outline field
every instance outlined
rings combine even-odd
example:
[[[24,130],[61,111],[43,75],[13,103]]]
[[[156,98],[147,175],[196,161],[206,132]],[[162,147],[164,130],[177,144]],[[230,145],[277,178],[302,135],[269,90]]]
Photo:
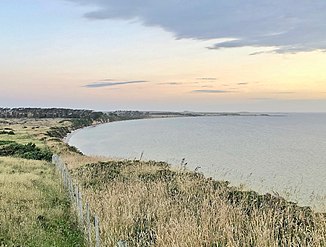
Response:
[[[69,246],[84,246],[84,238],[82,233],[78,228],[77,221],[65,191],[63,191],[59,177],[52,164],[44,160],[24,159],[17,157],[0,157],[0,246],[60,246],[64,247]],[[5,132],[13,131],[15,134],[0,134],[0,144],[16,142],[24,145],[30,142],[36,143],[40,148],[45,148],[46,144],[42,132],[48,128],[49,121],[35,121],[10,120],[10,124],[1,120],[0,130],[6,128]]]
[[[25,144],[32,141],[36,143],[39,147],[46,148],[60,155],[67,165],[75,181],[79,183],[85,200],[89,202],[92,210],[99,216],[102,246],[114,246],[120,240],[124,240],[130,246],[203,246],[211,247],[226,246],[326,246],[326,214],[313,212],[309,207],[300,207],[279,197],[268,194],[260,195],[252,191],[243,191],[230,185],[225,181],[215,181],[205,177],[199,173],[187,171],[184,166],[174,167],[162,162],[134,160],[112,160],[101,157],[87,157],[63,143],[57,138],[46,135],[51,127],[67,127],[70,123],[60,120],[41,120],[24,122],[25,127],[20,123],[8,125],[16,135],[0,135],[1,140],[5,139]],[[42,166],[50,170],[39,175],[43,182],[43,177],[48,173],[49,184],[65,199],[64,194],[51,167],[45,161],[31,161],[9,158],[2,158],[4,176],[4,180],[9,172],[19,170],[12,164],[32,164]],[[6,226],[7,231],[12,233],[6,239],[15,238],[19,231]],[[43,200],[51,200],[51,193],[47,190],[43,190]],[[38,213],[30,217],[32,218],[51,212],[49,208],[42,206],[43,214]],[[37,176],[38,169],[28,168],[28,176]],[[8,205],[11,215],[21,215]],[[26,183],[34,190],[38,188],[28,183],[32,178],[25,178]],[[14,177],[9,181],[14,181],[18,184],[23,178]],[[29,206],[32,202],[17,202],[18,206],[25,205]],[[73,214],[69,214],[69,223],[75,222]],[[28,228],[28,232],[34,232],[34,228]],[[12,195],[20,198],[17,191]],[[12,187],[8,187],[8,191],[13,191]]]

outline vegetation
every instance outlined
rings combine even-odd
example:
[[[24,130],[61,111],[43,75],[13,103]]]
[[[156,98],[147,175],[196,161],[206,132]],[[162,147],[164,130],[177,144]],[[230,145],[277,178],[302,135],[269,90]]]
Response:
[[[187,117],[202,116],[207,114],[194,113],[188,112],[151,112],[131,111],[115,111],[113,112],[108,112],[107,114],[109,118],[110,122],[116,121],[120,121],[138,119],[152,118],[163,117]]]
[[[91,119],[95,121],[107,121],[107,115],[101,112],[96,112],[89,110],[78,110],[59,108],[0,108],[0,118],[33,118],[37,119],[48,118],[62,118],[73,119],[77,118],[82,119]]]
[[[0,145],[0,156],[10,156],[23,158],[28,159],[40,160],[51,161],[53,155],[51,151],[47,149],[43,149],[36,147],[36,145],[32,143],[29,143],[25,145],[16,143],[17,142],[7,142],[7,144],[4,144]]]
[[[16,134],[12,131],[0,131],[0,135],[14,135]]]
[[[68,135],[66,134],[68,134],[74,130],[81,128],[87,127],[93,125],[94,123],[98,124],[99,123],[104,123],[108,121],[109,121],[109,117],[106,115],[97,115],[95,114],[91,116],[84,118],[78,118],[61,121],[64,122],[69,122],[68,126],[56,126],[50,127],[50,128],[47,132],[48,136],[57,138],[62,139]]]
[[[15,132],[14,136],[0,135],[0,147],[20,144],[26,146],[30,141],[43,151],[49,148],[52,152],[60,154],[70,170],[74,178],[81,185],[84,200],[88,201],[92,210],[99,216],[100,221],[102,246],[115,246],[118,240],[124,240],[131,246],[204,246],[208,247],[227,246],[326,246],[326,214],[315,212],[307,207],[301,207],[278,196],[262,195],[252,191],[245,191],[231,186],[225,181],[215,181],[197,172],[187,171],[183,165],[179,170],[163,162],[132,160],[111,160],[107,158],[83,156],[78,150],[63,143],[60,139],[66,131],[76,127],[71,119],[33,119],[27,120],[0,120]],[[61,243],[56,246],[82,246],[81,233],[74,234],[69,230],[76,229],[75,219],[71,214],[69,204],[66,200],[51,166],[44,161],[39,161],[0,157],[0,169],[4,175],[0,177],[12,182],[12,197],[16,197],[15,208],[9,208],[8,200],[1,194],[0,203],[5,206],[7,214],[16,215],[1,220],[1,238],[0,246],[13,243],[24,246],[43,246],[30,242],[20,242],[25,234],[41,232],[38,242],[49,234],[49,239],[44,241],[44,247],[49,243]],[[19,187],[20,180],[30,184],[29,193],[39,193],[43,202],[53,201],[53,194],[60,198],[57,207],[50,208],[48,203],[41,203],[35,213],[29,212],[31,205],[38,204],[13,191]],[[31,223],[20,231],[14,218],[26,214]],[[60,242],[62,231],[67,233],[66,243]],[[38,178],[49,186],[31,180]],[[42,229],[43,221],[52,227]],[[25,209],[21,215],[16,207]],[[49,135],[50,130],[58,133]],[[58,227],[57,221],[64,223]],[[47,229],[52,229],[51,234]]]
[[[124,160],[90,163],[75,169],[74,173],[83,186],[84,194],[91,205],[99,214],[102,224],[102,238],[105,242],[105,246],[113,246],[120,238],[128,242],[130,246],[272,246],[326,246],[326,214],[316,213],[307,207],[300,207],[295,204],[269,194],[260,195],[252,191],[242,191],[237,188],[229,186],[228,182],[211,180],[198,173],[181,170],[174,170],[166,163],[152,161],[148,162]]]
[[[115,111],[113,112],[109,112],[108,115],[110,122],[117,121],[122,121],[126,120],[137,119],[150,118],[150,116],[151,116],[149,112],[131,111]]]
[[[53,168],[48,162],[13,158],[9,157],[0,157],[0,183],[1,187],[0,194],[0,246],[50,246],[60,246],[64,247],[69,246],[83,246],[83,236],[77,227],[76,221],[72,215],[69,202],[65,193],[62,191],[60,182]]]
[[[69,127],[65,127],[66,126],[62,127],[51,127],[50,130],[47,131],[47,135],[51,137],[59,138],[60,139],[64,138],[67,134],[71,132],[71,129]]]
[[[0,120],[0,127],[7,131],[14,131],[16,135],[0,135],[0,246],[63,246],[84,246],[84,238],[82,233],[78,228],[77,221],[71,208],[70,203],[66,194],[62,189],[61,182],[52,164],[48,162],[51,159],[52,153],[49,149],[52,141],[48,141],[45,134],[48,129],[55,124],[58,124],[58,120],[34,120],[13,119],[9,120]],[[65,150],[65,144],[60,144],[62,150]]]

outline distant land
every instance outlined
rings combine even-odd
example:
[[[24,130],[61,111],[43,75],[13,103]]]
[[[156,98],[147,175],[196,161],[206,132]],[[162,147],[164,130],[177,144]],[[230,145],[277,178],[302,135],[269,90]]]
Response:
[[[126,111],[122,110],[114,111],[105,111],[101,112],[90,110],[69,109],[61,108],[0,108],[0,118],[73,118],[90,118],[94,120],[100,120],[104,122],[111,121],[109,122],[134,119],[155,118],[180,117],[192,117],[215,116],[280,116],[285,114],[275,114],[243,112],[199,112],[185,111],[181,112],[165,111]]]

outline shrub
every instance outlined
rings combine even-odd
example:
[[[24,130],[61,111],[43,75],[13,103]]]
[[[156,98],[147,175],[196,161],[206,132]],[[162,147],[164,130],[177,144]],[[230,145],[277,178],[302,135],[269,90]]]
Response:
[[[14,135],[16,134],[12,131],[0,131],[0,135]]]
[[[10,143],[6,143],[8,144],[0,143],[0,156],[13,156],[27,159],[42,160],[51,161],[52,157],[52,153],[50,150],[42,149],[38,147],[33,143],[29,143],[25,145],[16,143],[17,142],[14,142]]]

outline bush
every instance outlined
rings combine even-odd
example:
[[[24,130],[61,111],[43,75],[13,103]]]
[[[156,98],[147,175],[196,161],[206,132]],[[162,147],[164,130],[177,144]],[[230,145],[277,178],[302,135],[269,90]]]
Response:
[[[12,131],[0,131],[0,135],[6,135],[4,134],[9,135],[14,135],[16,134]]]
[[[16,143],[17,142],[12,142],[14,143],[8,143],[10,144],[0,146],[0,156],[13,156],[27,159],[42,160],[51,161],[53,155],[51,151],[39,148],[33,143],[29,143],[25,145]]]
[[[51,137],[59,138],[60,139],[64,138],[67,134],[71,132],[69,128],[67,127],[51,127],[49,131],[47,131],[47,135]]]

